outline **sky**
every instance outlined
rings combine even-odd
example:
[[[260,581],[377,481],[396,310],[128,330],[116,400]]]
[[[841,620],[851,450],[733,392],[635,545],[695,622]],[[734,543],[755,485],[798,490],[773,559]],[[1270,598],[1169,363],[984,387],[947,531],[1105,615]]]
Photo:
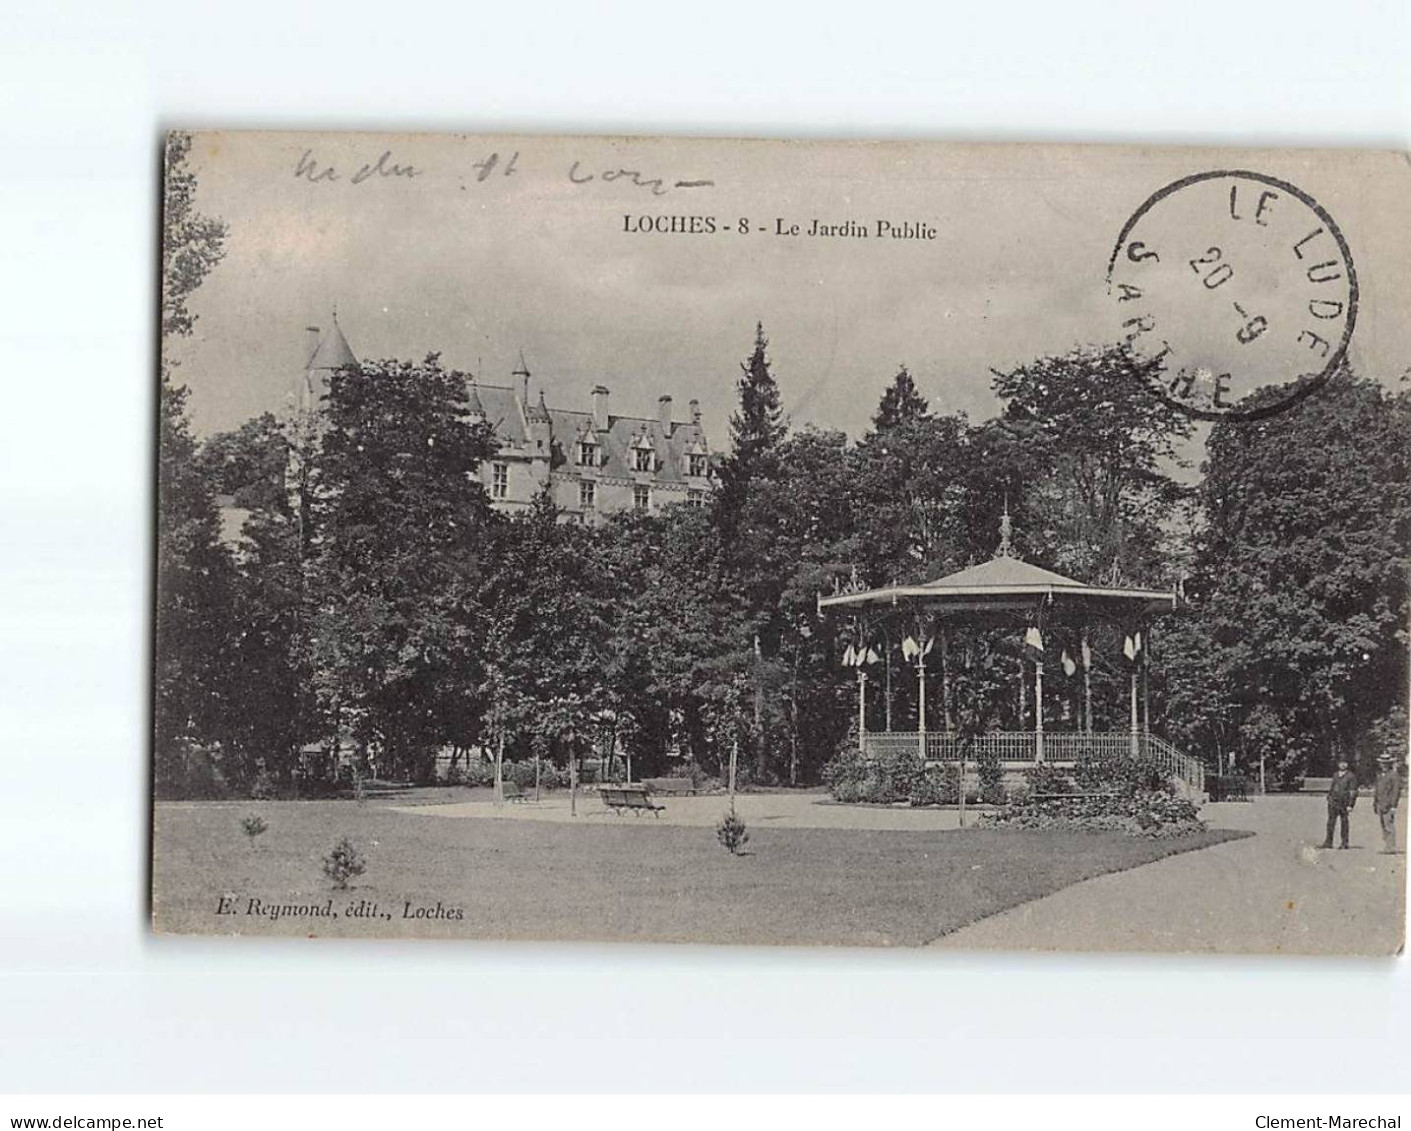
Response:
[[[1404,155],[1382,152],[632,139],[226,132],[197,135],[192,151],[199,210],[229,224],[227,254],[191,299],[196,333],[172,346],[198,435],[231,428],[255,414],[285,409],[308,350],[306,328],[337,320],[358,357],[420,358],[430,351],[487,383],[509,383],[522,353],[532,378],[554,407],[587,410],[593,385],[609,386],[614,413],[655,416],[659,395],[673,395],[677,420],[699,398],[709,436],[723,446],[739,369],[761,320],[786,410],[794,422],[862,434],[886,384],[904,362],[935,410],[993,414],[992,370],[1118,336],[1120,315],[1104,281],[1109,257],[1124,222],[1155,191],[1177,179],[1210,169],[1249,168],[1290,181],[1317,199],[1342,228],[1355,261],[1362,299],[1349,355],[1354,368],[1392,384],[1411,366],[1411,170]],[[807,236],[813,221],[864,226],[872,238]],[[875,238],[878,221],[934,233],[934,239]],[[714,224],[715,232],[652,231],[675,226]]]

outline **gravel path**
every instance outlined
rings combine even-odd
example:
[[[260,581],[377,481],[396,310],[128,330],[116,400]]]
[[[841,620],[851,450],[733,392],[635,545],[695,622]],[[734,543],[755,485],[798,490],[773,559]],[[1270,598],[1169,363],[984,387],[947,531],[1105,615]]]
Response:
[[[498,811],[488,799],[461,803],[420,806],[387,806],[399,812],[441,818],[478,818],[559,822],[586,821],[598,824],[656,824],[714,828],[729,807],[725,795],[654,797],[666,806],[660,816],[619,814],[608,811],[596,792],[586,791],[578,797],[578,817],[571,816],[567,793],[557,790],[539,802],[507,803]],[[906,807],[835,805],[822,792],[737,794],[737,813],[749,826],[763,828],[838,828],[907,831],[941,831],[959,827],[955,810],[910,809]],[[968,812],[967,823],[974,826],[977,814]]]
[[[1403,945],[1405,917],[1405,805],[1397,816],[1403,855],[1382,855],[1380,828],[1369,797],[1362,798],[1352,814],[1352,849],[1319,850],[1325,822],[1325,802],[1321,796],[1275,796],[1244,803],[1211,804],[1201,814],[1214,827],[1252,830],[1255,836],[1176,856],[1126,872],[1096,878],[974,923],[936,941],[933,945],[957,949],[1254,952],[1387,955],[1397,953]]]

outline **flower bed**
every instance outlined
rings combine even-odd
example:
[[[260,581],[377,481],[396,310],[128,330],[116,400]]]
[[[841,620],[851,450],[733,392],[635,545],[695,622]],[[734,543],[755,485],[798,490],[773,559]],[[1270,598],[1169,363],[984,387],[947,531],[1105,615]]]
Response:
[[[1080,794],[1019,801],[982,816],[982,822],[998,826],[1033,830],[1096,831],[1119,831],[1131,835],[1153,837],[1183,836],[1204,830],[1205,824],[1199,818],[1197,805],[1163,791],[1138,790],[1130,793],[1119,792],[1106,795]]]

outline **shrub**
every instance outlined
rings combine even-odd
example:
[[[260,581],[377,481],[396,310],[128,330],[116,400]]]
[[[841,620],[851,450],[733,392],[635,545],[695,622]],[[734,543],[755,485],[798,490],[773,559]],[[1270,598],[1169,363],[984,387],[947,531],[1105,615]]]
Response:
[[[1010,804],[983,818],[988,823],[1026,829],[1057,829],[1087,831],[1118,831],[1133,835],[1164,837],[1185,835],[1205,828],[1193,803],[1161,791],[1139,791],[1128,795],[1117,794],[1099,797],[1066,796],[1037,801],[1027,798]]]
[[[745,824],[732,807],[725,815],[717,826],[717,840],[734,856],[738,856],[744,844],[748,842],[749,836]]]
[[[1139,792],[1160,792],[1174,794],[1174,786],[1158,767],[1151,763],[1124,756],[1098,756],[1085,749],[1075,767],[1074,776],[1081,792],[1109,791],[1129,795]]]
[[[366,871],[366,860],[349,838],[344,835],[323,860],[322,871],[332,881],[336,890],[346,890],[350,879],[360,876]]]
[[[535,781],[535,766],[532,758],[520,761],[505,760],[502,766],[502,776],[504,781],[518,786],[521,790],[532,788]],[[541,785],[543,775],[541,766]],[[552,769],[552,763],[546,764]],[[493,765],[491,771],[493,783]]]
[[[833,799],[845,803],[855,803],[866,799],[871,775],[871,766],[855,746],[845,747],[824,765],[821,775]]]
[[[269,829],[267,823],[258,815],[251,814],[242,819],[240,823],[242,829],[249,838],[253,847],[255,839]]]
[[[943,766],[928,766],[915,778],[909,798],[912,806],[930,806],[955,804],[958,797],[958,765],[948,763]]]
[[[912,806],[932,806],[944,804],[946,782],[941,767],[928,766],[913,781],[909,799]]]
[[[252,800],[269,800],[275,797],[277,792],[274,780],[266,770],[262,769],[256,775],[249,788],[249,795]]]
[[[1077,792],[1074,782],[1066,773],[1048,763],[1037,763],[1024,770],[1023,775],[1027,786],[1031,794],[1064,794]]]
[[[889,751],[872,759],[872,775],[875,780],[869,800],[886,803],[909,800],[926,772],[926,767],[916,751]]]
[[[710,779],[702,767],[693,759],[686,759],[671,768],[670,774],[674,777],[690,778],[694,789],[698,792],[703,791]]]
[[[532,758],[514,761],[506,760],[502,767],[503,781],[517,785],[521,790],[531,790],[535,784],[535,764]],[[548,789],[564,787],[568,786],[568,772],[566,768],[561,769],[546,758],[539,765],[539,780],[541,788]],[[493,763],[490,763],[484,785],[493,785]]]
[[[462,784],[468,787],[478,787],[482,788],[492,786],[494,779],[494,764],[481,758],[471,758],[466,761],[462,771]]]
[[[1007,798],[1004,782],[1004,772],[1003,767],[997,755],[989,753],[977,760],[979,784],[979,800],[987,804],[1004,804]]]

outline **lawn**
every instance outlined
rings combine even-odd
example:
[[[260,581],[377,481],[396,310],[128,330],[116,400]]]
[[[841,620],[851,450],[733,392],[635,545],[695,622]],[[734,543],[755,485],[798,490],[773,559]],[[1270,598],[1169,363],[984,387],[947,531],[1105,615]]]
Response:
[[[1243,834],[1217,830],[1167,841],[1098,834],[971,829],[933,832],[819,828],[751,828],[747,855],[734,858],[718,845],[712,829],[639,822],[620,824],[438,818],[393,812],[377,802],[158,803],[154,824],[153,913],[157,930],[176,932],[507,939],[573,939],[763,944],[920,945],[979,919],[1095,876],[1145,864],[1170,854],[1206,847]],[[340,893],[322,873],[321,860],[344,834],[367,856],[367,872]],[[333,918],[301,914],[271,919],[267,908],[290,904],[332,910]],[[264,818],[269,829],[251,843],[239,823],[252,812]]]

